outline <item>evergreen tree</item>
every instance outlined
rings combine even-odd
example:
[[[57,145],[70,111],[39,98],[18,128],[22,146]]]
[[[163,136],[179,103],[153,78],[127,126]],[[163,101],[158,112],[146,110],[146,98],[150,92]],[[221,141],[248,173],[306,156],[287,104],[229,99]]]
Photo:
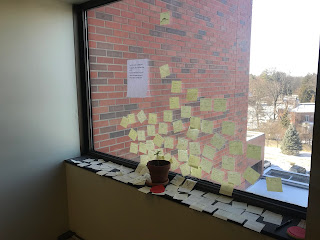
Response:
[[[287,108],[281,117],[280,116],[281,121],[281,125],[285,128],[288,128],[290,124],[289,116],[288,116],[289,114]]]
[[[299,137],[299,133],[298,133],[293,125],[290,125],[286,132],[281,145],[281,149],[282,153],[289,155],[297,155],[300,153],[298,152],[302,150],[302,144]]]

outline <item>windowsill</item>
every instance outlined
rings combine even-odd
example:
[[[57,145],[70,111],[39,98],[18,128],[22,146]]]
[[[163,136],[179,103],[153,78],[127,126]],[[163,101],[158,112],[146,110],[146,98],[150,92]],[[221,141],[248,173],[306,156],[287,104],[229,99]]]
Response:
[[[286,231],[288,227],[293,226],[297,226],[301,219],[296,217],[294,217],[291,215],[284,215],[282,212],[283,219],[282,223],[283,223],[290,219],[294,219],[291,223],[284,227],[276,231],[275,232],[276,225],[262,221],[263,217],[259,216],[261,217],[256,221],[265,224],[265,226],[261,232],[259,233],[278,239],[292,239],[287,235]],[[171,197],[167,195],[159,195],[154,197],[159,197],[164,198],[168,200],[173,201],[179,204],[184,205],[189,208],[189,205],[183,203],[179,200],[176,200]],[[91,169],[86,167],[81,167],[86,170],[95,173],[99,171],[97,170]],[[75,160],[82,160],[90,157],[88,156],[87,157],[83,157],[73,158]],[[130,185],[131,187],[140,188],[143,186],[137,186],[129,183],[125,185]],[[241,224],[234,222],[230,220],[226,220],[231,223],[242,226],[244,224]],[[70,160],[66,160],[67,163],[73,165],[78,166]],[[210,215],[212,216],[212,213],[202,212],[200,213]],[[113,177],[102,176],[105,177],[110,178],[115,181],[117,181],[111,178]],[[234,200],[238,200],[234,198],[233,196]]]

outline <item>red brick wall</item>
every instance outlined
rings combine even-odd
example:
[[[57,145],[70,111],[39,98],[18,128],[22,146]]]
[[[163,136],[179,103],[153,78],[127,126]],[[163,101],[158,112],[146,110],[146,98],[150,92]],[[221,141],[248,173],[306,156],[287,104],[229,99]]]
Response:
[[[130,159],[139,160],[138,156],[129,152],[130,140],[128,136],[130,128],[146,130],[147,123],[141,124],[137,123],[124,129],[119,125],[122,117],[130,113],[136,114],[142,109],[146,113],[158,113],[158,123],[163,121],[162,112],[169,109],[169,96],[180,96],[180,105],[187,105],[192,106],[192,115],[213,121],[215,132],[221,132],[221,123],[227,119],[236,122],[236,133],[234,137],[223,136],[228,140],[238,139],[243,142],[245,151],[248,101],[248,82],[252,0],[125,0],[87,11],[88,19],[90,58],[90,78],[92,89],[94,143],[95,150]],[[150,97],[144,98],[126,98],[127,59],[150,59]],[[200,112],[199,102],[186,102],[186,93],[188,88],[199,88],[199,97],[213,98],[227,98],[227,109],[226,113],[208,112]],[[182,94],[171,94],[171,80],[182,81]],[[169,25],[160,26],[160,12],[171,12],[171,21]],[[214,167],[220,167],[222,156],[228,154],[227,144],[214,158]],[[244,156],[236,157],[237,163],[236,171],[243,171],[247,166],[247,160]],[[161,80],[159,69],[163,64],[169,64],[171,75]],[[212,136],[201,132],[199,140],[202,146],[208,143]],[[170,133],[169,136],[184,136],[189,125],[189,119],[183,119],[185,132],[177,134]],[[180,119],[180,110],[174,110],[174,119]],[[169,131],[172,131],[172,125],[168,124]],[[203,173],[203,178],[208,177]],[[170,152],[175,155],[176,151]]]

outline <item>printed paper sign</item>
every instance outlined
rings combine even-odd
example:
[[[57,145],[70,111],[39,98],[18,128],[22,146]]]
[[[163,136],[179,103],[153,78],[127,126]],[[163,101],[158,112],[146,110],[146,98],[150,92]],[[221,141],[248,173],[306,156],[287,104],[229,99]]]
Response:
[[[127,63],[127,97],[134,98],[143,98],[147,96],[148,88],[149,76],[149,72],[148,59],[134,59],[132,60],[128,60]]]

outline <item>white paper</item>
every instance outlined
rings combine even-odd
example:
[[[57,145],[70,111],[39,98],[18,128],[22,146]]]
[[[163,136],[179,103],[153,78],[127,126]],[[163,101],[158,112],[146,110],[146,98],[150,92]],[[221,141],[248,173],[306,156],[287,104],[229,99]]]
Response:
[[[301,220],[297,226],[302,228],[305,229],[306,229],[306,221],[303,219],[301,219]]]
[[[188,194],[184,194],[178,193],[174,195],[173,199],[180,200],[186,200],[184,199],[188,198]]]
[[[242,223],[247,219],[241,215],[237,214],[232,214],[228,216],[228,220],[229,219],[240,224],[244,224]]]
[[[263,228],[264,228],[265,224],[260,223],[255,221],[247,221],[243,226],[247,228],[260,233]]]
[[[246,211],[242,213],[242,217],[243,215],[247,220],[251,221],[255,221],[261,216],[256,214],[254,214]]]
[[[230,203],[233,199],[225,196],[220,195],[216,200],[220,202],[226,203]]]
[[[193,196],[195,195],[190,195],[189,197],[182,201],[182,203],[189,205],[191,205],[200,201],[201,199],[201,197]]]
[[[218,209],[218,207],[214,205],[209,205],[203,210],[206,212],[211,213],[217,209]]]
[[[89,165],[91,164],[85,163],[79,163],[81,164],[77,164],[77,166],[82,167],[84,167]]]
[[[109,172],[104,170],[102,171],[95,172],[97,173],[95,174],[102,176],[106,174],[107,173]]]
[[[204,195],[202,196],[209,199],[215,200],[219,197],[221,197],[219,195],[211,193],[207,193]]]
[[[185,178],[179,175],[176,175],[171,181],[170,183],[176,185],[176,186],[180,186],[183,182],[185,179]]]
[[[258,207],[250,205],[249,204],[246,210],[246,211],[260,215],[262,214],[263,210],[263,208]]]
[[[206,208],[206,205],[199,202],[192,204],[189,206],[190,208],[198,211],[201,212]]]
[[[229,212],[219,209],[213,214],[213,216],[221,219],[226,221],[228,218],[229,217],[231,216],[231,212],[230,214]]]
[[[266,222],[272,223],[276,225],[281,225],[282,219],[283,219],[282,215],[274,213],[270,211],[267,210],[262,214],[263,218],[264,216],[263,221]]]
[[[149,72],[148,59],[134,59],[132,60],[128,60],[127,63],[127,97],[143,98],[147,96],[149,77]]]
[[[184,183],[178,190],[178,191],[187,193],[191,192],[194,187],[195,186],[197,182],[189,179],[187,179]]]
[[[236,208],[245,209],[247,208],[247,203],[242,202],[232,201],[232,207]]]
[[[91,158],[83,160],[85,162],[89,163],[93,161],[95,161],[95,159],[89,159]]]
[[[81,161],[70,159],[72,162],[78,164],[79,163],[83,163]]]
[[[193,190],[189,193],[192,195],[197,196],[201,196],[205,193],[204,192],[197,190]]]
[[[141,192],[145,193],[145,194],[149,193],[151,188],[149,187],[145,187],[147,186],[143,187],[139,189],[137,189]]]

